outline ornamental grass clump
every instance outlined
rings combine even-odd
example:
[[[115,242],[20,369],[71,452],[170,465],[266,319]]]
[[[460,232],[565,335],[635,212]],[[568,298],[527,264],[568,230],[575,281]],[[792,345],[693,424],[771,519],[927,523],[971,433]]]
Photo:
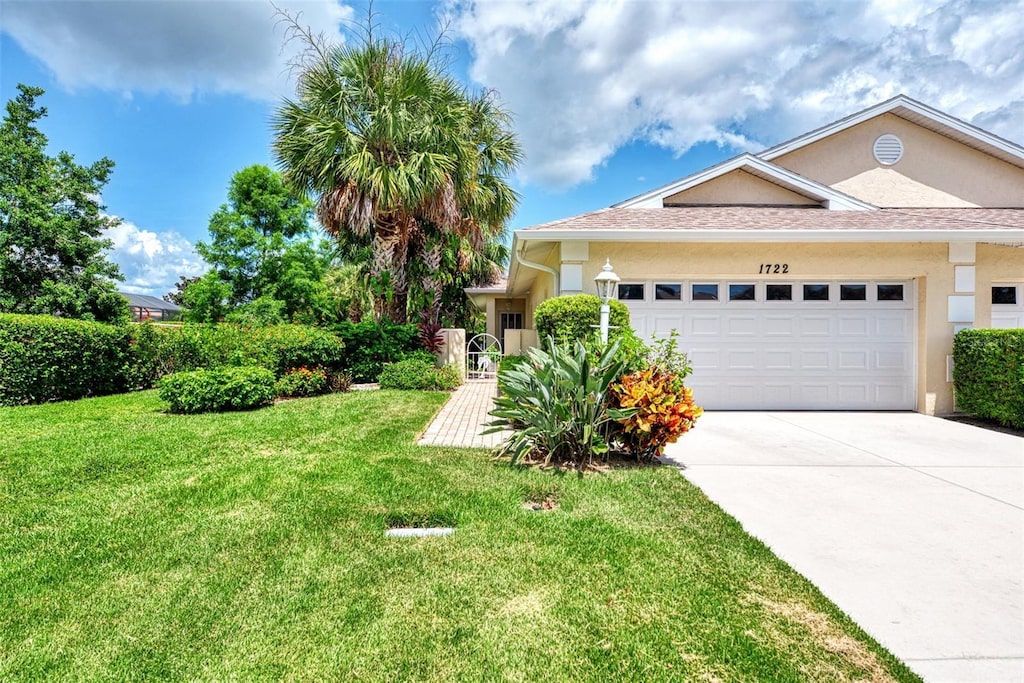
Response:
[[[494,399],[495,408],[489,414],[497,419],[489,423],[485,435],[511,429],[511,433],[497,449],[497,456],[508,456],[514,464],[519,462],[568,464],[582,470],[592,466],[595,457],[604,459],[610,448],[610,438],[615,422],[631,417],[632,411],[613,408],[608,403],[608,388],[623,375],[626,365],[618,356],[618,343],[610,344],[599,356],[591,357],[584,344],[578,341],[572,346],[556,344],[552,337],[547,337],[547,351],[535,348],[528,350],[529,363],[519,363],[498,373],[503,394]]]

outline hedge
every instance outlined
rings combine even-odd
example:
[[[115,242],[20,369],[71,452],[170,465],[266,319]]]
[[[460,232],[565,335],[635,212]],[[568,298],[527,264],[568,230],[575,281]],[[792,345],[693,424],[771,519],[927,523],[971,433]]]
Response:
[[[126,327],[40,315],[0,314],[0,405],[14,405],[73,399],[117,393],[125,390],[126,383],[123,370],[128,356],[128,338]]]
[[[965,329],[955,335],[953,347],[954,368],[953,373],[956,403],[959,410],[1007,426],[1024,429],[1024,329]]]
[[[341,363],[343,369],[353,376],[355,382],[377,382],[384,365],[414,357],[418,357],[432,363],[434,356],[425,350],[419,338],[419,328],[415,325],[368,321],[356,323],[346,321],[330,327],[345,342],[345,349]]]
[[[157,328],[144,324],[134,329],[132,337],[135,366],[130,373],[140,388],[150,385],[161,376],[175,372],[224,367],[257,366],[271,370],[277,378],[297,367],[320,367],[335,370],[342,368],[345,346],[339,337],[326,330],[302,325],[274,325],[263,327],[253,327],[231,324],[193,324],[172,328]]]
[[[319,366],[335,377],[343,367],[345,346],[339,337],[326,330],[300,325],[253,327],[226,324],[167,327],[148,324],[119,326],[39,315],[0,314],[0,405],[14,405],[66,400],[150,388],[161,377],[175,372],[238,366],[260,366],[280,377],[293,368]]]

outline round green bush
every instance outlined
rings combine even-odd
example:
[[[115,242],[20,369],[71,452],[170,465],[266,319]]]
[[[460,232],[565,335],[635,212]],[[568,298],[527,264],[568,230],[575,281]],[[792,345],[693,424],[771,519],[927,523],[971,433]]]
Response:
[[[577,294],[557,297],[545,300],[536,307],[534,315],[535,324],[541,343],[550,336],[559,344],[571,343],[577,340],[583,340],[597,336],[600,319],[601,299],[595,295],[587,294]],[[631,331],[629,311],[625,304],[611,299],[609,320],[610,326],[609,336],[612,341],[627,330]]]
[[[307,368],[303,367],[287,371],[276,383],[276,392],[278,396],[289,397],[307,397],[316,396],[330,392],[331,388],[327,371],[322,368]]]
[[[175,373],[164,377],[158,383],[160,398],[170,404],[170,411],[185,414],[251,409],[270,404],[276,395],[274,373],[263,367],[243,366]]]

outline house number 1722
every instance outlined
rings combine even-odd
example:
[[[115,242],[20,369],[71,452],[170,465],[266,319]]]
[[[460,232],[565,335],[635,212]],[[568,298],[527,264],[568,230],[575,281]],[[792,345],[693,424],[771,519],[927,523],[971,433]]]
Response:
[[[760,264],[759,274],[788,274],[788,264]]]

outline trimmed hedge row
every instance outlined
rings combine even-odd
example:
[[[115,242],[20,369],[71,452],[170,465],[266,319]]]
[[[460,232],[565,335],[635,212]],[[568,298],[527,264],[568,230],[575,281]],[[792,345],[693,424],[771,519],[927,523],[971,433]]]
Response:
[[[39,315],[0,314],[0,405],[15,405],[77,399],[152,387],[159,378],[176,372],[226,367],[255,366],[264,368],[279,378],[289,370],[301,367],[322,367],[334,376],[343,368],[345,346],[341,339],[327,330],[297,325],[285,325],[251,328],[235,325],[188,325],[180,327],[157,327],[150,324],[119,326]]]
[[[39,315],[0,314],[0,405],[15,405],[74,399],[126,391],[127,383],[124,370],[130,359],[128,331],[126,327]]]
[[[1024,329],[968,329],[958,332],[954,339],[953,350],[954,367],[953,374],[957,406],[961,411],[1008,426],[1024,429]]]

